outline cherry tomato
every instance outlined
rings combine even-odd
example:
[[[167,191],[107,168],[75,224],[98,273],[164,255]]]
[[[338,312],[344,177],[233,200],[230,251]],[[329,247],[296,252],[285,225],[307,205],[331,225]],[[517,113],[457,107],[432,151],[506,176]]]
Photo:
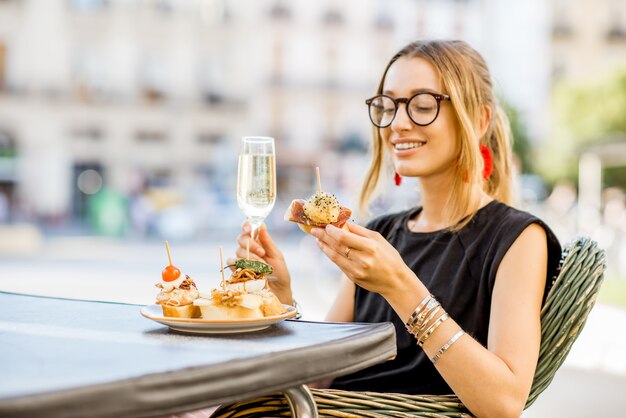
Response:
[[[168,282],[174,281],[175,280],[179,278],[181,274],[180,270],[175,266],[173,265],[168,265],[162,272],[162,277],[163,281]]]

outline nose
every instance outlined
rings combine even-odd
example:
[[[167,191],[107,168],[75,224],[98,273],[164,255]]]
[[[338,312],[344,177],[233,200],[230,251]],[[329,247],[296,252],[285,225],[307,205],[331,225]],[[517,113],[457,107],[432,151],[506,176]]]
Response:
[[[393,130],[397,132],[401,131],[410,130],[413,126],[412,122],[408,115],[408,109],[406,103],[398,103],[398,108],[395,115],[394,119],[390,125]]]

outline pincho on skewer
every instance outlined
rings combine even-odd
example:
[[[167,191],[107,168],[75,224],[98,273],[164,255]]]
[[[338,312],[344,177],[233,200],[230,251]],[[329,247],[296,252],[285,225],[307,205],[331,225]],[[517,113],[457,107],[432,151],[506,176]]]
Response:
[[[166,249],[169,261],[169,265],[164,268],[162,272],[162,280],[156,285],[160,290],[156,298],[156,303],[162,306],[164,316],[173,317],[192,318],[196,318],[200,317],[200,310],[192,303],[199,297],[199,293],[195,283],[188,275],[183,275],[179,269],[173,265],[168,242],[165,240]]]
[[[334,195],[322,191],[320,178],[319,167],[316,168],[318,188],[317,193],[306,200],[300,199],[293,200],[286,212],[284,218],[285,220],[297,223],[300,228],[306,233],[310,233],[312,228],[317,227],[324,228],[326,225],[331,224],[339,228],[347,228],[346,224],[353,212],[348,208],[340,205],[338,200]]]
[[[209,320],[233,320],[261,318],[270,316],[279,315],[285,312],[285,308],[267,286],[267,276],[272,273],[272,267],[257,260],[245,259],[238,259],[234,265],[228,266],[234,268],[231,277],[225,280],[222,255],[222,251],[220,247],[220,263],[222,267],[222,279],[219,287],[212,290],[211,294],[195,300],[194,304],[200,308],[202,318]]]

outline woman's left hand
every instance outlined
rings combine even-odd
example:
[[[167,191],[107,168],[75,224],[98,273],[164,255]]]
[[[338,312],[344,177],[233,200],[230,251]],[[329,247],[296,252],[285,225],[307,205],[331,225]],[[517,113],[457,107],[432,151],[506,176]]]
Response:
[[[325,229],[315,227],[310,233],[317,238],[318,246],[343,272],[346,276],[356,284],[367,290],[380,294],[384,297],[389,293],[402,288],[402,281],[408,277],[415,277],[398,252],[381,234],[355,224],[348,223],[349,232],[328,224]]]

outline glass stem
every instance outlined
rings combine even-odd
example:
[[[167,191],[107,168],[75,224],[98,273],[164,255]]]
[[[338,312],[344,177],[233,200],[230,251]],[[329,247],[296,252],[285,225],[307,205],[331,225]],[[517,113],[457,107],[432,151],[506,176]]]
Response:
[[[256,240],[259,228],[260,228],[263,222],[263,218],[256,218],[252,217],[254,218],[249,218],[248,220],[251,226],[251,239]]]

